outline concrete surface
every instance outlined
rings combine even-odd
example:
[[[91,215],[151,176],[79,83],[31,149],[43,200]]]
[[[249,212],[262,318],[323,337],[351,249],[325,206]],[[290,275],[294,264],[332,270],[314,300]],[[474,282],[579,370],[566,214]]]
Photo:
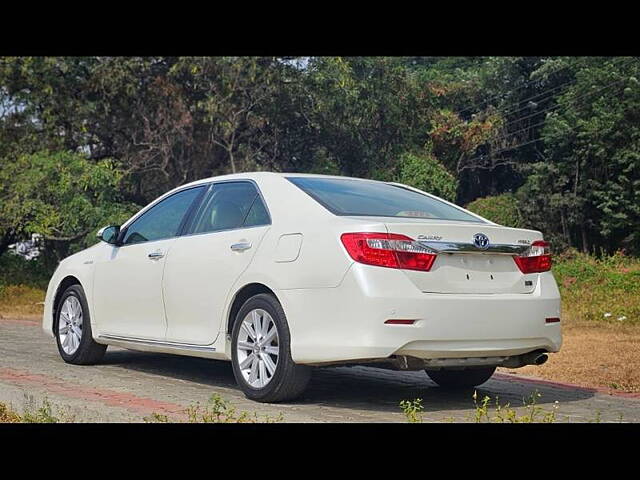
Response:
[[[144,417],[154,412],[166,415],[177,421],[185,420],[185,408],[198,402],[204,405],[213,393],[219,394],[240,412],[257,413],[260,418],[282,415],[284,422],[406,422],[405,417],[398,405],[400,401],[421,398],[424,407],[423,420],[427,422],[473,422],[474,409],[472,392],[448,393],[435,386],[423,372],[399,372],[368,367],[329,367],[315,370],[311,385],[301,400],[285,404],[259,404],[246,399],[235,383],[230,364],[226,362],[161,354],[144,353],[109,347],[102,364],[94,366],[75,366],[64,363],[59,356],[54,340],[43,333],[37,321],[0,319],[0,400],[20,412],[39,407],[46,398],[59,418],[81,422],[142,422]],[[523,400],[537,390],[542,395],[536,403],[546,411],[551,411],[557,400],[556,421],[579,422],[638,422],[640,418],[640,398],[636,395],[611,395],[601,391],[506,374],[496,374],[491,380],[477,389],[479,397],[498,397],[501,404],[509,402],[513,408],[522,406]]]

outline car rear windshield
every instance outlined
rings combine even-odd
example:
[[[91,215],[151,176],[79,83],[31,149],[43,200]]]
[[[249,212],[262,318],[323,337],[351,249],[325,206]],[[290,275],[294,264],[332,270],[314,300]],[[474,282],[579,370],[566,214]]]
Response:
[[[316,177],[288,177],[288,179],[334,214],[348,216],[374,216],[433,219],[485,223],[480,219],[468,214],[461,210],[429,196],[402,187],[381,182],[353,179],[322,178]]]

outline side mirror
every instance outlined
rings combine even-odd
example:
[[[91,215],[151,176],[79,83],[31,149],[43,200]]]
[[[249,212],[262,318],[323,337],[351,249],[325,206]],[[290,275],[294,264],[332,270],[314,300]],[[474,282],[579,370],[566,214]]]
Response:
[[[104,227],[97,232],[97,236],[100,240],[113,245],[117,245],[117,241],[120,231],[120,226],[111,225]]]

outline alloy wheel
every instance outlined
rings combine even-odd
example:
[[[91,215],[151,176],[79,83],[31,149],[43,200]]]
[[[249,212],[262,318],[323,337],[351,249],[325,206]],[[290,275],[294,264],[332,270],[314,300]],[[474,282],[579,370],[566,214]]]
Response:
[[[64,352],[68,355],[73,355],[79,347],[82,336],[83,313],[81,304],[77,297],[70,295],[65,300],[60,310],[58,328],[58,332],[60,343]]]
[[[280,353],[278,332],[274,320],[268,312],[262,309],[254,309],[249,312],[242,321],[237,341],[236,351],[239,368],[245,381],[253,388],[263,388],[270,382],[275,374],[278,363],[278,358]]]

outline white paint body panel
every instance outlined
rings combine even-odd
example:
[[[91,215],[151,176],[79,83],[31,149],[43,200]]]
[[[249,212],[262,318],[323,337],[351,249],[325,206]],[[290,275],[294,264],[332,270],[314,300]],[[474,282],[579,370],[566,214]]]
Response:
[[[172,246],[178,240],[173,238],[159,241],[129,245],[124,248],[118,248],[105,244],[100,255],[94,259],[94,300],[91,311],[93,322],[98,330],[105,334],[123,335],[157,340],[164,339],[166,327],[162,288],[163,273],[167,256]],[[148,254],[158,251],[165,253],[164,257],[157,260],[149,259]]]
[[[290,327],[292,357],[298,363],[313,364],[385,358],[393,354],[430,358],[509,356],[540,349],[557,352],[562,343],[559,323],[545,324],[545,317],[560,317],[560,297],[552,272],[522,275],[509,264],[510,257],[495,258],[494,266],[489,266],[486,257],[468,255],[468,265],[478,278],[469,281],[462,275],[467,269],[454,254],[431,272],[414,272],[365,265],[353,262],[339,239],[342,232],[388,232],[410,235],[437,235],[451,241],[469,241],[469,232],[486,232],[496,243],[543,239],[539,231],[504,228],[491,222],[475,223],[364,217],[343,217],[332,214],[282,175],[264,172],[232,175],[198,181],[190,185],[235,179],[252,179],[264,198],[271,217],[271,225],[189,236],[135,245],[141,252],[122,255],[124,249],[101,243],[62,261],[51,280],[45,302],[43,329],[52,335],[54,302],[63,280],[73,276],[83,285],[91,311],[94,338],[101,343],[110,343],[139,349],[229,359],[229,314],[237,293],[246,285],[259,283],[271,289],[282,304]],[[166,348],[161,344],[145,345],[106,339],[109,334],[168,342]],[[151,261],[145,256],[161,244],[166,254],[162,261]],[[243,252],[231,252],[230,244],[248,240],[253,247]],[[415,325],[384,325],[389,318],[416,319]],[[483,285],[483,274],[495,274],[492,286]],[[438,293],[444,286],[459,293]],[[533,283],[521,294],[525,279]],[[186,345],[182,352],[175,346]]]
[[[166,340],[197,345],[206,345],[213,344],[218,336],[230,290],[237,279],[249,265],[265,233],[270,227],[262,226],[247,229],[226,231],[184,236],[177,239],[166,261],[163,286],[167,321]],[[240,242],[250,242],[252,247],[244,251],[232,251],[230,245]]]

